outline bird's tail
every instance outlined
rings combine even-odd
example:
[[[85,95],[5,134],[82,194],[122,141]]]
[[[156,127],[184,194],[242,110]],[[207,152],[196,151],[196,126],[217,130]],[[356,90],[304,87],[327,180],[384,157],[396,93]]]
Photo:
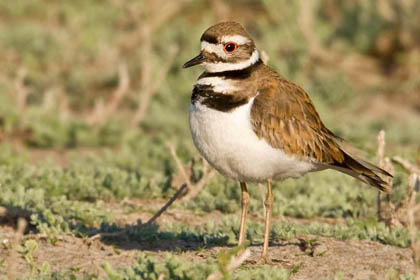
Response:
[[[345,159],[340,163],[336,163],[330,167],[339,171],[347,174],[354,177],[387,193],[390,193],[390,187],[379,175],[387,176],[388,177],[393,177],[388,172],[370,163],[360,159],[356,158],[345,152],[340,149]]]

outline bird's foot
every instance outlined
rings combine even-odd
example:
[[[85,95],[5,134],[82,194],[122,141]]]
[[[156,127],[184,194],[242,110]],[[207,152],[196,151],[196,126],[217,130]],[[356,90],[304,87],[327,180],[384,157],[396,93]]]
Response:
[[[257,265],[260,265],[269,264],[269,260],[267,255],[262,255],[256,262]]]

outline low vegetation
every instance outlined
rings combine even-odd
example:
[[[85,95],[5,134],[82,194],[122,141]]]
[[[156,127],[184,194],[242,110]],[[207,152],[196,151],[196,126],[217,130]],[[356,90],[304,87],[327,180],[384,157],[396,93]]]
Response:
[[[329,279],[414,279],[420,275],[419,211],[420,121],[420,58],[419,23],[420,1],[348,1],[314,0],[306,1],[266,0],[228,1],[76,0],[63,3],[39,0],[0,2],[0,140],[0,279],[304,279],[315,275]],[[271,240],[272,264],[262,266],[254,264],[263,236],[263,188],[250,184],[251,204],[246,247],[235,248],[239,227],[240,189],[236,182],[222,177],[201,160],[190,139],[187,115],[192,85],[201,70],[182,71],[181,65],[198,52],[200,34],[211,24],[224,18],[232,18],[243,23],[256,39],[257,46],[269,56],[268,64],[307,90],[326,125],[352,145],[354,153],[377,164],[393,173],[392,192],[388,197],[347,176],[331,171],[310,174],[300,179],[275,183]],[[186,183],[186,191],[153,223],[146,223]]]

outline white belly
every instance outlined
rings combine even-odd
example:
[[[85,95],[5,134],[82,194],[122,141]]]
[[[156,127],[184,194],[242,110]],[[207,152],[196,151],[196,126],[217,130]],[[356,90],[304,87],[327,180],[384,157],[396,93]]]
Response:
[[[273,148],[264,140],[260,140],[255,133],[252,128],[250,120],[250,110],[253,102],[252,98],[249,103],[237,108],[230,112],[223,112],[212,109],[200,104],[199,102],[190,105],[190,126],[193,140],[195,145],[203,157],[216,169],[224,175],[245,182],[260,182],[269,179],[284,179],[290,177],[299,177],[305,173],[315,169],[314,165],[308,162],[298,160],[285,154],[282,150]]]

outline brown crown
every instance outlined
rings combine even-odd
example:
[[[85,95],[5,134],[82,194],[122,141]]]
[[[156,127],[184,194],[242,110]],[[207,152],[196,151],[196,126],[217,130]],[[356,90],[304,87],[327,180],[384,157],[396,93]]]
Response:
[[[203,34],[200,40],[203,41],[207,41],[207,42],[216,44],[221,42],[220,41],[222,36],[236,35],[240,35],[245,37],[248,38],[253,44],[253,40],[242,26],[242,25],[236,22],[230,21],[228,22],[221,22],[214,25],[207,29]]]

